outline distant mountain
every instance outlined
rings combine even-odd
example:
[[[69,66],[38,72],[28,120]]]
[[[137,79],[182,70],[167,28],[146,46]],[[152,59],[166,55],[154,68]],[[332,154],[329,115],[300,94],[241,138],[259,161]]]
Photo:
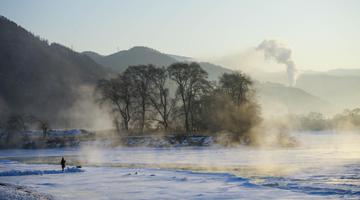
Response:
[[[333,69],[335,70],[330,70],[324,73],[328,74],[326,75],[339,76],[355,76],[360,77],[360,69]]]
[[[307,73],[300,75],[296,83],[296,87],[300,88],[312,94],[316,94],[317,96],[330,102],[337,108],[341,110],[345,108],[351,108],[360,107],[360,76],[356,75],[356,73],[344,70],[338,71],[333,71],[321,73],[313,73],[311,74]]]
[[[330,103],[299,88],[289,87],[285,86],[287,77],[285,73],[258,73],[254,78],[263,82],[257,84],[257,88],[259,99],[264,108],[264,112],[270,111],[279,114],[279,110],[274,108],[281,108],[282,113],[305,113],[313,111],[324,111],[330,107]],[[144,47],[133,47],[131,49],[117,52],[108,56],[103,56],[93,52],[82,52],[98,63],[104,66],[109,67],[119,72],[121,72],[125,70],[127,66],[141,64],[154,64],[158,66],[166,66],[175,62],[188,62],[196,60],[189,57],[166,54],[150,48]],[[215,65],[211,63],[203,62],[198,63],[209,73],[209,79],[213,81],[218,79],[223,73],[230,73],[233,71],[219,65]],[[279,81],[283,84],[273,84],[262,81],[267,79],[273,82]]]
[[[119,72],[123,72],[127,67],[131,65],[148,64],[154,64],[160,66],[167,66],[177,61],[173,58],[156,50],[147,47],[143,47],[137,46],[139,47],[134,47],[127,50],[120,51],[110,55],[106,56],[102,56],[94,52],[82,52],[91,58],[98,63],[104,66],[112,69]]]
[[[281,84],[268,82],[266,83],[260,83],[256,84],[256,88],[258,92],[260,103],[262,105],[263,113],[266,115],[271,115],[286,114],[291,113],[304,114],[310,112],[323,112],[327,113],[332,112],[330,103],[320,98],[310,94],[300,88],[290,87]]]
[[[301,89],[310,94],[331,103],[332,107],[331,110],[333,111],[340,112],[347,108],[353,108],[360,107],[360,69],[333,69],[335,70],[323,71],[305,71],[300,73],[298,77],[296,82],[295,87]],[[263,83],[269,82],[282,84],[287,86],[287,77],[286,72],[265,72],[258,71],[258,72],[249,74],[251,77]]]
[[[196,60],[190,57],[176,55],[170,54],[166,54],[169,56],[180,62],[187,62],[196,61]]]
[[[195,60],[189,57],[166,54],[150,48],[138,46],[139,47],[133,47],[128,50],[124,50],[107,56],[103,56],[97,53],[88,51],[82,53],[92,58],[96,62],[101,65],[112,69],[118,72],[122,72],[126,70],[127,67],[132,65],[147,64],[153,64],[157,66],[167,66],[173,63],[178,62],[190,62]],[[229,73],[233,71],[221,66],[205,62],[199,62],[202,68],[208,72],[210,80],[216,80],[224,73]]]
[[[0,15],[0,116],[17,113],[33,114],[39,117],[48,119],[52,121],[62,122],[61,126],[66,126],[66,124],[72,120],[71,117],[64,114],[64,110],[69,109],[73,106],[78,96],[78,87],[93,84],[101,77],[106,77],[109,71],[86,56],[75,52],[70,49],[59,44],[53,43],[50,46],[47,41],[39,38],[13,22]]]
[[[200,66],[206,71],[207,71],[209,75],[209,79],[213,81],[217,81],[219,77],[223,75],[225,73],[232,73],[233,71],[224,67],[220,66],[221,65],[216,65],[206,62],[199,62]]]

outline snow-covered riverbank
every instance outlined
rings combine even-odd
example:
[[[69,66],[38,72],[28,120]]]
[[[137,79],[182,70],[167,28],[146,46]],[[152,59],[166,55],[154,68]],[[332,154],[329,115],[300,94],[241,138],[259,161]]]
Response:
[[[203,173],[187,171],[154,169],[133,169],[110,167],[86,167],[84,173],[73,173],[55,174],[1,177],[0,181],[18,185],[24,185],[39,192],[50,194],[58,199],[243,199],[276,199],[280,196],[286,199],[321,199],[321,197],[312,196],[307,194],[294,192],[270,187],[265,187],[251,183],[250,179],[237,177],[228,173]],[[58,166],[46,165],[30,165],[18,163],[2,164],[6,168],[14,168],[30,170],[40,170],[46,168],[55,168]]]
[[[52,200],[54,199],[51,195],[42,193],[39,192],[24,186],[10,184],[0,183],[0,199],[5,200]]]

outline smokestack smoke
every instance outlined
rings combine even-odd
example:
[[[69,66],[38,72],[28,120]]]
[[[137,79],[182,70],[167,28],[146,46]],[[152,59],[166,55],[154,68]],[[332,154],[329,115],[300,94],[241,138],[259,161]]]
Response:
[[[279,43],[275,40],[265,40],[255,49],[258,50],[262,50],[264,53],[266,59],[269,59],[274,58],[277,62],[281,64],[285,64],[287,67],[287,71],[289,86],[294,86],[296,82],[296,77],[297,71],[295,65],[295,64],[291,58],[291,53],[292,53],[291,49],[284,47]]]

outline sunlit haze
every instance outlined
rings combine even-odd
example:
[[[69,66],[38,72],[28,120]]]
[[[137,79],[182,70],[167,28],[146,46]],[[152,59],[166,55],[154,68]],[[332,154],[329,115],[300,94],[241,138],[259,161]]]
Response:
[[[240,1],[230,0],[226,1],[204,0],[164,1],[160,0],[150,1],[143,0],[127,1],[110,1],[78,0],[52,1],[40,0],[36,1],[20,0],[1,0],[0,5],[0,13],[51,42],[55,41],[73,48],[77,51],[91,50],[105,55],[136,46],[147,46],[163,52],[205,59],[225,56],[242,52],[246,49],[256,46],[265,39],[277,39],[291,48],[293,52],[293,57],[300,69],[324,70],[335,68],[360,68],[360,40],[356,39],[360,36],[360,2],[355,0],[347,0],[287,1],[283,0],[267,1],[252,0],[246,1]]]

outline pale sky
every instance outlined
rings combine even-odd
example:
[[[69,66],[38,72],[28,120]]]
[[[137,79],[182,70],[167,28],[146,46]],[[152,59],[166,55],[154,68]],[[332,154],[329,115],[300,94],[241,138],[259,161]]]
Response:
[[[47,39],[51,42],[57,42],[73,48],[77,51],[91,50],[105,55],[134,46],[147,46],[163,52],[187,56],[205,58],[219,57],[237,53],[249,48],[256,46],[265,39],[276,39],[284,43],[293,50],[293,60],[303,69],[324,70],[334,68],[360,68],[360,1],[354,0],[247,0],[130,0],[126,1],[116,0],[105,0],[101,1],[85,0],[0,0],[0,14],[14,21],[37,35]]]

